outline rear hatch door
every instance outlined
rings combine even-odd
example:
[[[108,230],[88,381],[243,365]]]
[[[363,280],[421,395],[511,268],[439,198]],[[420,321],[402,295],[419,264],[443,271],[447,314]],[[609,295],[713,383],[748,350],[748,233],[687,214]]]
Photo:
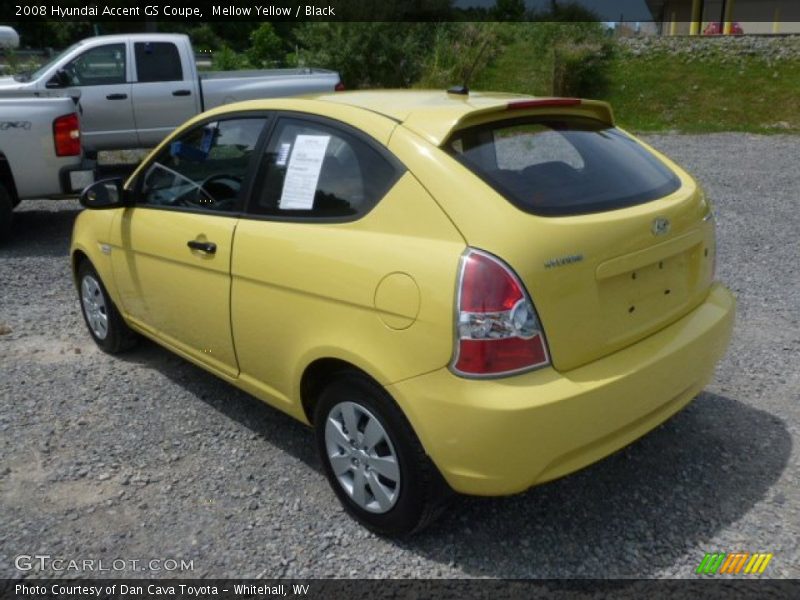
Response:
[[[524,281],[542,321],[555,368],[567,371],[632,344],[677,320],[705,299],[713,277],[714,233],[708,205],[696,183],[681,168],[608,122],[564,111],[541,116],[534,111],[503,113],[460,128],[443,144],[449,155],[478,180],[464,187],[470,191],[442,196],[442,203],[471,246],[496,254],[510,264]]]

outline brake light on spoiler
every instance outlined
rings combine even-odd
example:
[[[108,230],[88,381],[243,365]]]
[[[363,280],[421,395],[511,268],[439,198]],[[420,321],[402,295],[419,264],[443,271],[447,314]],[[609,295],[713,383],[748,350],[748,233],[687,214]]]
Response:
[[[510,102],[506,105],[508,110],[535,108],[564,107],[581,105],[581,98],[544,98],[546,99],[523,100]]]

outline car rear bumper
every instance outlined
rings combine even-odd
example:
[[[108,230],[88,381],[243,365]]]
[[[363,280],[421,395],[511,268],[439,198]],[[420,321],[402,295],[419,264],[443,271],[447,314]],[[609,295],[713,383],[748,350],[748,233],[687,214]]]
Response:
[[[644,340],[604,358],[562,374],[550,368],[508,378],[489,380],[470,380],[457,377],[445,368],[386,387],[407,415],[426,450],[454,491],[478,495],[501,495],[519,492],[532,486],[578,470],[622,448],[665,421],[691,401],[706,384],[727,347],[733,327],[735,300],[727,289],[715,283],[704,303],[683,318]]]

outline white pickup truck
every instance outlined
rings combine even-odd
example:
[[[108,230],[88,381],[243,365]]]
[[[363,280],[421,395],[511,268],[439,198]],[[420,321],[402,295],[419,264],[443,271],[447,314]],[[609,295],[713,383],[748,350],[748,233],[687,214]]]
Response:
[[[15,92],[0,98],[0,243],[10,233],[13,208],[23,199],[57,197],[79,192],[93,181],[93,170],[84,168],[80,129],[78,98],[65,95],[48,97],[37,97],[28,92]]]
[[[0,78],[0,99],[6,90],[25,90],[41,92],[54,89],[79,90],[81,95],[83,144],[89,156],[100,150],[110,150],[153,147],[177,126],[196,114],[219,105],[242,100],[333,91],[342,87],[337,72],[311,68],[198,73],[189,36],[178,34],[128,34],[92,37],[76,43],[33,73]]]

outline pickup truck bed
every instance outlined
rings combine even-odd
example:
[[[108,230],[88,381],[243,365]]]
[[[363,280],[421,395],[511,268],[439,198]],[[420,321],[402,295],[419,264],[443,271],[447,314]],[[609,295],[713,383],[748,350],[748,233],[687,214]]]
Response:
[[[199,77],[201,96],[201,110],[207,110],[239,100],[309,94],[319,92],[321,87],[333,90],[341,83],[337,72],[321,69],[301,68],[295,69],[252,70],[229,72],[200,72]]]

